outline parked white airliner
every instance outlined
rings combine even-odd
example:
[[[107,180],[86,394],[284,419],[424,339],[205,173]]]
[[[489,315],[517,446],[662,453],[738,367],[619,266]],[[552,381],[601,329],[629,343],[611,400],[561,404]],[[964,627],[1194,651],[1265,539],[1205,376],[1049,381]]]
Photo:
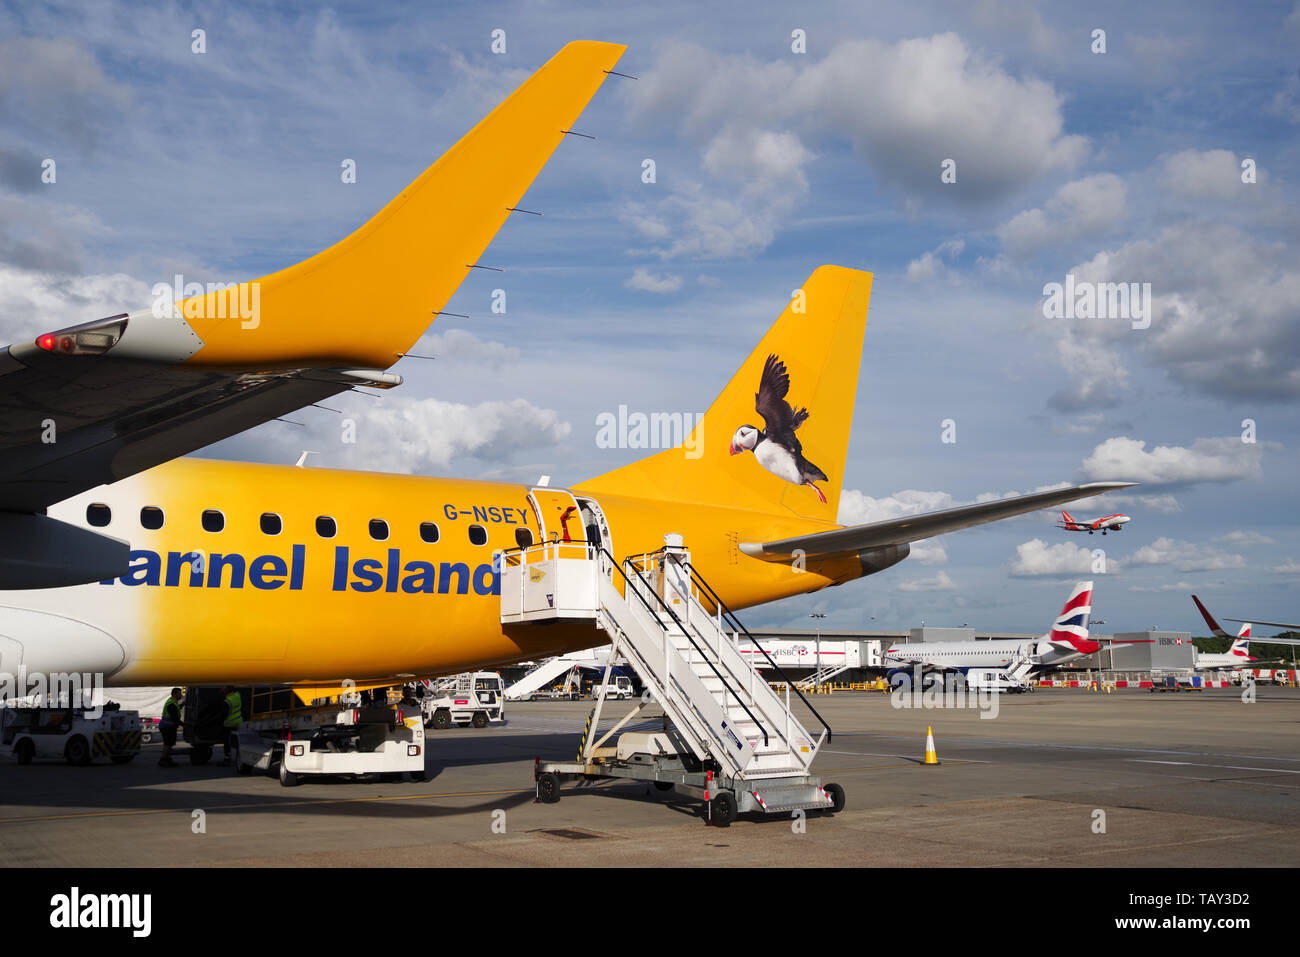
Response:
[[[1077,583],[1049,632],[1036,639],[994,639],[959,642],[927,642],[894,644],[882,655],[890,676],[920,666],[923,671],[939,670],[965,673],[970,669],[1004,669],[1014,678],[1023,679],[1093,654],[1113,639],[1091,639],[1088,631],[1093,581]]]

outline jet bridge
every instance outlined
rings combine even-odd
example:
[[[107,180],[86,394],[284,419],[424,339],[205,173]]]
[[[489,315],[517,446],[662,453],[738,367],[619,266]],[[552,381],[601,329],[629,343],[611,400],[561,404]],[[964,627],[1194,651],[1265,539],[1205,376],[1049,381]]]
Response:
[[[599,738],[596,731],[605,700],[598,699],[575,762],[539,764],[535,773],[540,800],[558,801],[561,781],[580,776],[642,779],[707,800],[711,821],[726,824],[742,811],[787,812],[798,809],[841,810],[845,799],[839,785],[824,786],[810,772],[812,761],[832,731],[796,689],[822,728],[815,733],[807,729],[791,708],[789,680],[783,696],[776,693],[738,645],[742,637],[761,649],[693,566],[679,536],[668,535],[663,550],[618,561],[597,534],[594,541],[552,540],[502,553],[501,622],[513,625],[588,620],[608,635],[611,645],[605,677],[619,655],[629,662],[647,690],[640,703]],[[663,734],[623,734],[613,746],[606,742],[653,702],[658,704],[666,716]]]

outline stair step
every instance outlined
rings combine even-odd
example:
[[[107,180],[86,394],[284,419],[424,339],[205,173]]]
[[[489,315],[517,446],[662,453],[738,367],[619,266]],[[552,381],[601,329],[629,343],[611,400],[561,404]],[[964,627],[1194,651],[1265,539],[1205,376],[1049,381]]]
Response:
[[[769,779],[791,777],[804,777],[807,773],[805,768],[788,766],[773,768],[761,767],[755,768],[752,762],[744,771],[742,779]],[[758,792],[763,796],[765,801],[769,799],[766,795],[774,789],[769,788]]]
[[[803,809],[812,809],[819,810],[829,808],[831,805],[829,801],[819,801],[821,800],[784,804],[773,804],[764,797],[765,805],[765,811],[768,813],[779,813]]]

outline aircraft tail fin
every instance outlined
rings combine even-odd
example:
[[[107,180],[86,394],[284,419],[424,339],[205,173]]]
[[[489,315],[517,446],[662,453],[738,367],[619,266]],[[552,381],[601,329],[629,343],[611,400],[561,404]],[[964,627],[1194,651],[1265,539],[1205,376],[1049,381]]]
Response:
[[[831,523],[836,520],[852,420],[872,276],[864,271],[826,265],[814,271],[682,444],[580,484],[583,491],[733,507]]]
[[[1249,645],[1251,637],[1251,623],[1243,623],[1238,633],[1229,650],[1229,654],[1242,659],[1244,663],[1250,660],[1249,649]]]
[[[1093,581],[1083,581],[1075,585],[1046,637],[1048,641],[1067,644],[1077,647],[1076,643],[1087,642],[1089,635],[1089,622],[1092,604]]]
[[[1074,520],[1068,511],[1063,510],[1061,514],[1063,522],[1069,524],[1074,522]]]
[[[1213,635],[1224,638],[1232,638],[1233,636],[1226,632],[1212,616],[1196,595],[1192,595],[1193,600],[1210,629]],[[1249,635],[1249,625],[1245,626],[1245,633]]]

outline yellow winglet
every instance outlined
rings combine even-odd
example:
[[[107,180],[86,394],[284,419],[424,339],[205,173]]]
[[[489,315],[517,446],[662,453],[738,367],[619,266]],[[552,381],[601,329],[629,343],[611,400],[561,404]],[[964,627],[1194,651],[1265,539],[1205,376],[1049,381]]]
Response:
[[[185,364],[269,368],[277,366],[346,365],[386,369],[423,334],[476,262],[599,87],[626,47],[602,42],[570,42],[361,228],[331,247],[298,264],[255,281],[182,301],[177,308],[204,344]]]

